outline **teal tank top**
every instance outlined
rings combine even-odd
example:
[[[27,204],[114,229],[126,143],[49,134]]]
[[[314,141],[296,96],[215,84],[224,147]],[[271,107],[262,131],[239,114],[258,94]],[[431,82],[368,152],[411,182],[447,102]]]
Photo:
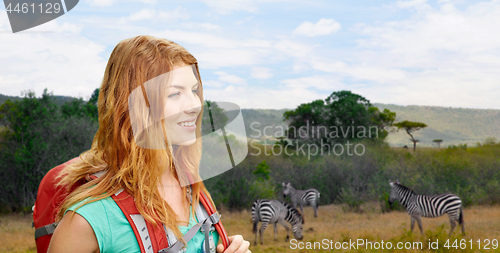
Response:
[[[109,197],[90,203],[84,205],[75,211],[88,221],[91,226],[96,236],[101,253],[122,252],[140,252],[140,247],[132,228],[125,216],[119,207],[111,197]],[[200,253],[204,252],[204,243],[205,235],[200,231],[187,243],[185,253]],[[191,227],[198,223],[196,216],[192,217],[190,208],[190,217],[188,226],[179,226],[180,232],[184,234],[188,232]],[[219,239],[219,234],[215,231],[210,233],[216,243]],[[82,202],[74,205],[67,210],[74,211]]]

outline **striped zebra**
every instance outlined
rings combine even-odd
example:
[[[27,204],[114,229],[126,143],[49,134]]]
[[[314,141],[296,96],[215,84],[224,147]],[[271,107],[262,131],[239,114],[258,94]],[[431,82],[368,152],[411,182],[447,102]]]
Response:
[[[286,241],[289,241],[289,231],[290,229],[285,221],[291,223],[294,237],[299,240],[303,239],[302,226],[304,220],[300,212],[288,204],[275,200],[259,199],[254,202],[252,206],[253,233],[255,234],[255,243],[257,246],[257,240],[258,232],[260,232],[260,238],[261,246],[263,243],[263,233],[269,223],[274,224],[274,235],[276,241],[277,239],[277,223],[279,223],[285,227],[287,231]],[[261,228],[257,232],[258,222],[262,222]]]
[[[294,207],[297,208],[297,204],[299,206],[302,213],[303,213],[302,206],[311,205],[314,210],[314,217],[317,217],[317,211],[319,203],[320,193],[316,189],[312,188],[305,190],[297,190],[293,187],[292,187],[290,183],[282,183],[283,189],[283,195],[284,199],[289,194]]]
[[[402,185],[397,181],[395,182],[389,181],[391,188],[389,203],[390,204],[398,200],[403,205],[404,205],[408,213],[411,217],[411,231],[413,231],[415,220],[417,221],[422,235],[423,235],[422,223],[421,222],[421,217],[431,217],[429,218],[439,217],[447,213],[449,217],[451,228],[449,235],[450,237],[455,227],[455,222],[457,220],[462,229],[462,234],[465,234],[462,203],[461,199],[457,196],[449,193],[435,196],[418,195],[411,189]]]

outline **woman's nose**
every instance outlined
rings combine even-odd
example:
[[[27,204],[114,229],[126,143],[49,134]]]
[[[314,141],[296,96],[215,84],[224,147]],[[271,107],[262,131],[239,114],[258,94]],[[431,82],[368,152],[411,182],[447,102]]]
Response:
[[[185,107],[184,112],[187,114],[194,114],[192,113],[199,114],[201,111],[201,102],[198,96],[195,96],[193,93],[191,96],[187,96],[189,97]]]

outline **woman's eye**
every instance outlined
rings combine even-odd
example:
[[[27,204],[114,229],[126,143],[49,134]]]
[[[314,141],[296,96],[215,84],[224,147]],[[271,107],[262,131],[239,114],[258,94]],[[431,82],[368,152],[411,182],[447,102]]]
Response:
[[[173,94],[172,94],[167,97],[171,98],[174,98],[180,95],[180,92],[178,92]]]
[[[198,93],[198,89],[196,89],[191,91],[196,94]]]

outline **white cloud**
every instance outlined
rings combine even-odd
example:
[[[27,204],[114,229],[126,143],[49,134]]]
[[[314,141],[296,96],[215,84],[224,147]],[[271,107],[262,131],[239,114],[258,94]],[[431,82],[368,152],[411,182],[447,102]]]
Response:
[[[0,11],[0,31],[4,32],[5,31],[12,31],[10,25],[8,17],[6,12]]]
[[[361,34],[370,36],[370,38],[358,40],[360,46],[388,50],[392,53],[399,54],[406,54],[410,56],[417,56],[434,57],[440,54],[461,53],[472,54],[488,52],[493,52],[500,47],[500,35],[492,32],[500,21],[500,5],[496,3],[481,3],[470,7],[463,12],[456,10],[450,12],[449,8],[445,10],[429,10],[409,20],[386,23],[379,26],[366,26],[361,30]]]
[[[181,20],[186,20],[190,18],[190,16],[182,7],[178,7],[171,11],[165,12],[167,11],[159,11],[154,9],[148,8],[142,9],[132,14],[127,17],[118,18],[118,22],[125,24],[132,21],[150,20],[156,22],[161,22]]]
[[[246,80],[235,75],[231,75],[221,71],[216,71],[215,74],[219,75],[219,81],[231,84],[240,85],[245,85],[247,84]]]
[[[285,0],[200,0],[204,3],[217,13],[222,14],[230,14],[234,11],[244,11],[248,12],[253,13],[257,12],[259,3],[260,4],[271,2],[277,2]]]
[[[156,11],[151,9],[143,9],[139,11],[130,15],[128,18],[129,20],[134,21],[149,19],[154,19],[154,18],[156,15]]]
[[[333,19],[327,19],[323,18],[318,21],[318,22],[314,24],[308,21],[304,22],[301,24],[295,29],[293,31],[294,34],[310,37],[328,35],[328,34],[335,33],[341,29],[341,27],[340,23],[339,23]]]
[[[196,49],[190,51],[198,60],[201,68],[210,69],[217,69],[225,67],[251,66],[260,62],[263,56],[257,53],[252,50],[232,49]]]
[[[86,4],[87,3],[92,6],[108,7],[113,5],[116,1],[117,0],[86,0]]]
[[[208,30],[221,31],[221,27],[220,26],[208,23],[202,23],[198,25],[200,26],[200,27],[205,29]]]
[[[173,41],[178,42],[182,42],[187,43],[193,45],[198,45],[210,48],[221,48],[232,49],[238,46],[238,42],[228,39],[220,37],[210,33],[196,32],[192,32],[181,30],[164,30],[166,31],[157,32],[155,36],[166,38],[168,38]]]
[[[104,51],[104,47],[78,35],[67,36],[65,33],[34,33],[4,34],[0,46],[0,66],[0,89],[2,94],[19,96],[23,90],[33,89],[40,96],[45,88],[57,95],[65,95],[88,98],[94,89],[100,86],[106,62],[100,55]],[[39,29],[44,30],[51,26],[57,27],[58,23],[42,25]],[[64,29],[64,25],[59,26]]]
[[[293,108],[302,103],[307,103],[314,100],[326,98],[329,94],[325,93],[319,93],[311,89],[301,88],[297,87],[297,88],[284,87],[280,88],[276,87],[266,87],[266,88],[251,86],[235,86],[231,85],[224,88],[216,89],[212,89],[210,88],[204,89],[204,98],[213,101],[223,101],[232,102],[238,105],[242,108],[259,108],[263,109],[268,108],[280,109],[287,108]]]
[[[186,10],[180,7],[177,7],[177,8],[171,11],[158,11],[158,15],[159,21],[177,20],[181,19],[182,20],[186,20],[190,18],[189,12]]]
[[[272,77],[273,77],[273,75],[270,68],[260,67],[255,67],[253,68],[252,69],[251,75],[253,78],[260,79],[268,79]]]
[[[206,81],[202,81],[204,89],[211,88],[220,88],[225,86],[227,85],[219,81],[212,80],[208,80]]]
[[[139,0],[139,2],[150,4],[154,5],[155,4],[157,3],[157,0]]]
[[[412,0],[410,1],[397,1],[395,4],[396,7],[401,9],[405,9],[410,8],[421,6],[425,4],[426,4],[427,0]]]
[[[378,83],[384,83],[396,81],[403,81],[407,78],[406,71],[396,68],[398,67],[391,68],[373,65],[371,64],[358,64],[348,65],[342,62],[331,62],[327,59],[320,60],[317,59],[311,62],[311,64],[314,69],[329,73],[333,73],[341,76],[342,77],[347,77],[354,80],[365,80],[374,81]]]
[[[90,5],[93,6],[108,7],[113,5],[119,1],[115,0],[86,0],[85,2]],[[156,0],[132,0],[132,2],[136,2],[149,4],[153,5],[157,4],[158,1]]]
[[[360,26],[356,29],[366,38],[357,39],[358,47],[349,57],[349,63],[326,55],[319,60],[309,62],[314,69],[336,74],[343,78],[362,85],[355,89],[370,95],[370,100],[386,103],[430,105],[481,108],[500,108],[499,102],[495,98],[500,96],[500,89],[496,88],[500,77],[500,35],[492,32],[500,21],[500,5],[498,1],[484,2],[469,5],[465,10],[459,10],[449,1],[440,1],[437,8],[432,8],[423,1],[411,1],[399,6],[418,9],[409,19]]]
[[[281,83],[285,83],[286,87],[292,88],[303,89],[313,88],[312,89],[329,91],[330,92],[336,90],[340,90],[347,87],[336,78],[332,76],[310,76],[308,77],[303,77],[291,79],[286,79],[281,81]]]
[[[229,14],[234,11],[239,11],[241,10],[250,12],[254,12],[258,9],[257,8],[251,1],[243,0],[200,0],[216,12],[220,14]]]
[[[274,48],[288,55],[299,58],[312,56],[312,55],[314,48],[312,45],[309,45],[294,41],[288,40],[285,39],[280,41],[274,45]]]
[[[182,22],[184,23],[180,24],[184,30],[197,31],[201,31],[208,32],[206,31],[221,33],[223,30],[221,26],[212,23],[206,22]]]

